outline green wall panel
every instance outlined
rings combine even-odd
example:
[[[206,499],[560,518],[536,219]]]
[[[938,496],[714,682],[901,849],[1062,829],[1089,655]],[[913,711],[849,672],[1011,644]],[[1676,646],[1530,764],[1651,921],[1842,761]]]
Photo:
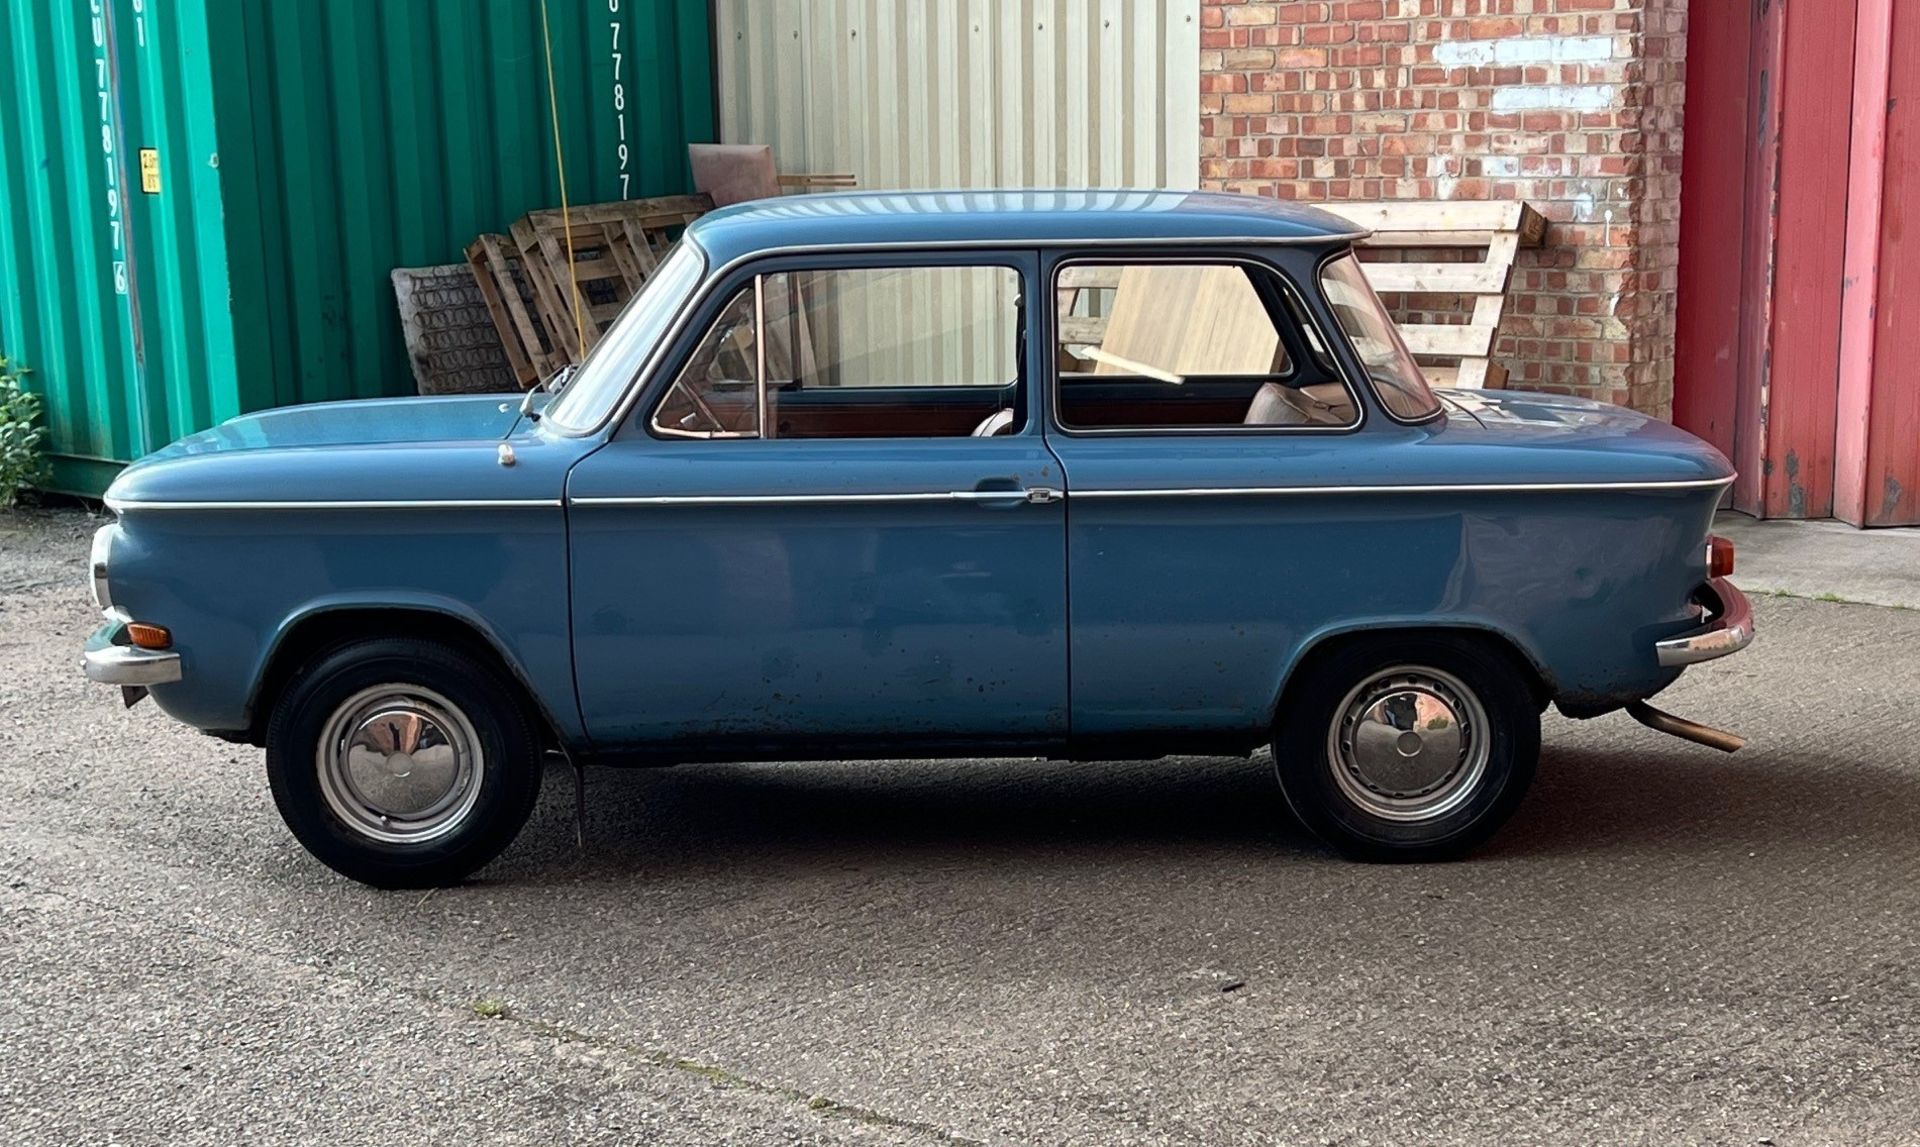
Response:
[[[0,0],[0,24],[12,66],[0,79],[0,353],[26,361],[48,402],[58,487],[96,494],[115,464],[239,412],[290,403],[411,392],[389,277],[391,268],[457,261],[473,235],[560,200],[538,0]],[[575,203],[685,191],[685,144],[714,138],[709,16],[706,0],[549,0],[567,190]],[[138,149],[158,150],[160,192],[141,192]]]

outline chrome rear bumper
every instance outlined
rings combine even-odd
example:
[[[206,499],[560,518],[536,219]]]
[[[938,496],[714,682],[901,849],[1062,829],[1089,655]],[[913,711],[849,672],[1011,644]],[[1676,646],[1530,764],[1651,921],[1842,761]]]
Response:
[[[1752,641],[1755,633],[1750,602],[1727,578],[1714,578],[1702,586],[1701,595],[1709,611],[1710,621],[1702,628],[1678,637],[1657,642],[1655,648],[1661,667],[1681,667],[1726,656],[1746,648]]]

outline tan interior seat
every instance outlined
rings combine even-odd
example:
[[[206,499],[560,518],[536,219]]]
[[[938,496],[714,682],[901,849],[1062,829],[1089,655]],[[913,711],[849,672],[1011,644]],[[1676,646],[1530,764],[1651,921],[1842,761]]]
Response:
[[[1269,382],[1262,385],[1255,394],[1243,419],[1243,424],[1261,426],[1302,426],[1312,424],[1313,420],[1306,409],[1294,400],[1295,391],[1276,382]]]
[[[1345,388],[1336,384],[1326,383],[1296,389],[1274,382],[1267,382],[1256,392],[1243,419],[1243,424],[1253,426],[1345,425],[1353,420],[1353,408]]]

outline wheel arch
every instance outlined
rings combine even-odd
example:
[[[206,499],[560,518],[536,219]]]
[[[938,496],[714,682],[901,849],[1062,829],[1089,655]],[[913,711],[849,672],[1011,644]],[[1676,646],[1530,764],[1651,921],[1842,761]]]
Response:
[[[481,618],[460,603],[429,598],[401,601],[388,597],[376,602],[353,598],[313,602],[285,618],[266,647],[255,673],[247,702],[248,740],[263,745],[272,709],[297,668],[332,648],[373,637],[400,636],[438,640],[465,650],[499,670],[553,748],[580,748],[571,725],[563,725],[505,642]]]
[[[1537,654],[1513,634],[1496,626],[1478,621],[1437,621],[1425,618],[1400,621],[1359,623],[1327,628],[1302,643],[1280,681],[1268,719],[1268,728],[1284,713],[1289,695],[1316,663],[1355,645],[1421,638],[1469,639],[1495,651],[1519,672],[1542,711],[1557,693],[1554,679]]]

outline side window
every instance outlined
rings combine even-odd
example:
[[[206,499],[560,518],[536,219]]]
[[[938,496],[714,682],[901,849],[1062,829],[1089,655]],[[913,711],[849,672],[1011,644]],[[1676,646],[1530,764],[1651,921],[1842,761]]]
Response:
[[[1356,421],[1353,399],[1317,332],[1278,276],[1259,267],[1223,262],[1144,262],[1117,264],[1075,263],[1061,267],[1055,278],[1057,407],[1060,424],[1069,429],[1211,429],[1265,427],[1346,427]]]
[[[1017,432],[1026,410],[1021,364],[1023,314],[1018,270],[999,266],[939,266],[784,272],[760,275],[726,306],[653,412],[653,428],[664,436],[805,438],[984,436]]]
[[[751,288],[738,293],[722,310],[655,409],[652,422],[657,432],[679,437],[757,437],[759,433],[759,406],[755,378],[755,294]]]

